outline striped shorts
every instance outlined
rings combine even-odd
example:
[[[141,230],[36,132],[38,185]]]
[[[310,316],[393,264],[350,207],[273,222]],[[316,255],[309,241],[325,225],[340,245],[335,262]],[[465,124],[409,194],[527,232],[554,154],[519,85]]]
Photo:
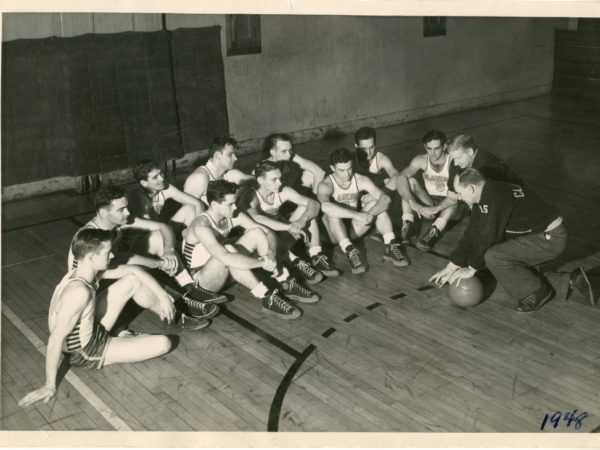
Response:
[[[73,352],[64,353],[69,360],[70,365],[74,367],[97,369],[101,369],[104,364],[105,356],[111,338],[108,332],[101,323],[97,322],[94,325],[94,329],[89,342],[82,348]]]

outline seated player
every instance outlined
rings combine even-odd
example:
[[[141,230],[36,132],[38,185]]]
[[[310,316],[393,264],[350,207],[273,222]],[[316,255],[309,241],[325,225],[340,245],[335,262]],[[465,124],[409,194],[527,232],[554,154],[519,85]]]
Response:
[[[314,284],[320,282],[324,275],[331,277],[339,276],[340,272],[330,264],[328,257],[323,254],[320,242],[320,231],[317,221],[317,217],[320,211],[320,205],[318,201],[301,195],[291,188],[286,186],[282,187],[280,163],[266,160],[259,163],[253,171],[259,187],[247,190],[240,202],[241,209],[245,211],[257,222],[275,231],[280,238],[280,243],[285,243],[284,247],[290,249],[287,256],[292,265],[303,277],[309,283]],[[294,254],[291,250],[297,240],[304,240],[307,246],[312,265]],[[296,208],[288,219],[283,217],[280,210],[284,202],[290,202]]]
[[[359,251],[350,240],[362,237],[374,225],[377,231],[382,235],[386,247],[383,259],[390,262],[397,266],[405,266],[409,264],[402,252],[400,244],[396,241],[391,221],[387,211],[390,201],[389,197],[376,187],[368,177],[353,173],[353,154],[347,149],[341,148],[333,151],[330,157],[330,167],[332,171],[320,184],[318,188],[318,196],[323,213],[323,221],[332,241],[340,246],[341,250],[346,254],[354,274],[362,273],[367,270]]]
[[[301,314],[301,310],[294,306],[286,297],[303,303],[314,303],[320,300],[318,295],[300,285],[285,268],[278,269],[276,250],[276,238],[273,232],[255,222],[242,211],[235,215],[237,185],[225,180],[219,180],[208,183],[207,193],[208,209],[196,218],[184,233],[183,253],[186,261],[194,277],[202,286],[213,291],[220,291],[224,286],[229,276],[249,290],[254,297],[261,300],[263,310],[284,319],[297,319]],[[229,243],[229,235],[233,227],[241,227],[245,233],[238,239]]]
[[[123,189],[115,186],[108,185],[100,188],[94,195],[94,200],[97,213],[89,222],[80,229],[101,229],[113,232],[113,251],[116,256],[114,263],[116,265],[125,263],[138,265],[152,269],[159,269],[175,279],[177,286],[172,286],[166,282],[164,286],[174,298],[183,300],[182,310],[187,313],[183,318],[193,317],[199,319],[208,319],[217,314],[219,310],[217,303],[222,303],[228,299],[224,296],[220,296],[197,285],[187,271],[174,249],[175,239],[172,229],[164,223],[130,216],[128,209],[128,202]],[[150,238],[145,252],[137,253],[137,243],[132,247],[128,241],[128,236],[123,232],[129,230],[150,232]],[[68,262],[69,270],[76,267],[78,261],[70,251]]]
[[[160,163],[153,161],[143,161],[132,167],[132,172],[138,184],[127,191],[128,208],[133,216],[170,224],[175,229],[182,229],[189,225],[195,216],[201,213],[204,209],[201,201],[194,197],[165,182],[165,178]]]
[[[430,228],[417,243],[416,247],[423,251],[431,250],[441,235],[449,221],[458,219],[457,205],[455,203],[442,210],[437,214],[432,207],[443,202],[447,195],[450,165],[450,158],[446,150],[446,137],[441,131],[433,130],[426,134],[422,140],[427,154],[415,156],[407,167],[396,176],[396,186],[402,198],[402,225],[401,238],[402,244],[409,245],[411,237],[415,234],[414,223],[414,212],[427,219],[435,219]],[[423,185],[417,178],[418,172],[422,172]]]
[[[556,258],[565,248],[567,240],[567,231],[558,210],[524,187],[515,184],[487,179],[476,169],[469,168],[454,179],[454,187],[459,199],[472,208],[469,225],[445,268],[433,275],[430,280],[441,285],[474,276],[477,270],[487,267],[510,296],[518,300],[515,311],[528,313],[536,311],[555,295],[553,288],[534,267]],[[578,270],[573,273],[577,278]]]
[[[205,165],[199,167],[187,177],[184,186],[184,192],[198,199],[200,199],[208,206],[206,196],[206,192],[209,181],[225,179],[238,185],[248,184],[254,181],[254,177],[234,168],[235,162],[237,158],[234,151],[239,147],[235,139],[227,137],[216,137],[209,151],[209,158]]]
[[[108,331],[112,328],[126,302],[131,298],[140,306],[150,310],[169,322],[173,319],[173,305],[170,298],[156,284],[147,273],[135,266],[121,266],[109,271],[108,266],[111,258],[112,232],[98,229],[86,229],[78,232],[73,241],[71,249],[78,262],[77,267],[66,274],[56,288],[50,302],[48,322],[50,332],[46,354],[46,381],[44,386],[29,393],[19,402],[19,406],[26,406],[41,400],[46,403],[56,394],[57,373],[62,351],[72,367],[99,369],[106,365],[143,361],[163,355],[171,349],[171,340],[165,335],[145,335],[122,338],[110,336]],[[111,278],[115,280],[107,289],[97,292],[98,278]],[[155,289],[148,288],[155,285]]]
[[[357,162],[356,173],[367,176],[372,180],[377,187],[385,191],[390,197],[396,190],[395,181],[398,171],[394,166],[389,157],[377,150],[376,145],[376,132],[373,128],[367,127],[362,127],[354,133],[355,146],[357,153]]]
[[[315,163],[293,152],[291,137],[282,133],[269,135],[265,141],[265,152],[269,154],[268,160],[276,162],[289,162],[282,167],[284,171],[282,179],[282,184],[292,188],[304,196],[310,196],[310,192],[316,195],[318,186],[325,176],[325,172]]]

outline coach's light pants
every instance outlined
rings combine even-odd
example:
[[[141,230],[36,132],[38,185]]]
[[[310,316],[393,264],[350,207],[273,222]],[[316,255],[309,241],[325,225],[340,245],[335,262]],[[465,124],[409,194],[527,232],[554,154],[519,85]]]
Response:
[[[554,259],[565,249],[567,238],[567,230],[563,224],[548,232],[532,233],[508,240],[492,247],[486,251],[484,258],[487,266],[497,280],[512,297],[519,300],[527,296],[541,287],[541,279],[532,272],[532,267]]]

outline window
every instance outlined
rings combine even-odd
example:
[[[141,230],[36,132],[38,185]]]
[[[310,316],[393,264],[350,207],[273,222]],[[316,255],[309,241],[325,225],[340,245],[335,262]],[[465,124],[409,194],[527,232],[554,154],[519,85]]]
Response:
[[[446,34],[446,18],[439,16],[432,16],[430,17],[424,17],[424,24],[423,29],[424,37],[445,36]]]
[[[230,56],[246,54],[261,53],[261,34],[260,15],[227,15],[226,20],[227,50],[227,55]]]

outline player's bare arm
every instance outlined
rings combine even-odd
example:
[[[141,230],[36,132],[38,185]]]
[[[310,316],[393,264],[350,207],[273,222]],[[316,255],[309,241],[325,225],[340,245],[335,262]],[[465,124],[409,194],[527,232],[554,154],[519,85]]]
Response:
[[[205,208],[201,201],[197,198],[187,193],[180,190],[173,185],[169,185],[169,187],[163,191],[166,199],[170,198],[174,200],[183,205],[189,205],[193,207],[196,215],[197,215],[203,212]]]

